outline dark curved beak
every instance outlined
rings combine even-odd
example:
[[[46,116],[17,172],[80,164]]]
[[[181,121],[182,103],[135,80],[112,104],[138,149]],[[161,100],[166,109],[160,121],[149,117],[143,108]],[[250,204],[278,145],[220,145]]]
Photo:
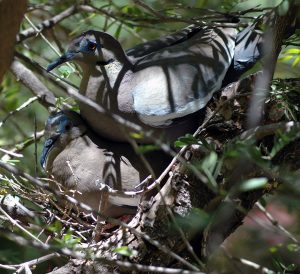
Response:
[[[56,134],[46,140],[43,147],[42,153],[40,159],[40,163],[43,169],[45,170],[46,166],[47,160],[48,155],[54,145],[54,144],[60,135],[61,134]]]
[[[68,51],[65,53],[60,57],[51,63],[47,66],[47,72],[49,72],[55,68],[56,67],[60,65],[73,59],[77,52],[73,51]]]

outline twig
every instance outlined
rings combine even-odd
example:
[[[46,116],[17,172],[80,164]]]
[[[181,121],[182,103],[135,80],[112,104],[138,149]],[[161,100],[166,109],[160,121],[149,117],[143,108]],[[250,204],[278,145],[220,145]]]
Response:
[[[16,267],[15,267],[8,265],[0,264],[0,268],[10,270],[16,270]]]
[[[44,184],[39,180],[26,173],[23,172],[14,166],[0,161],[0,167],[10,172],[15,175],[20,176],[26,179],[38,187],[45,189],[56,194],[59,198],[64,199],[74,205],[79,206],[85,210],[93,213],[111,223],[122,226],[138,237],[139,237],[147,241],[151,244],[180,262],[188,267],[193,270],[198,271],[199,269],[177,254],[169,249],[168,247],[162,245],[157,241],[152,239],[151,237],[144,233],[142,233],[131,227],[125,223],[111,217],[106,216],[101,213],[97,211],[92,209],[91,207],[86,204],[79,202],[75,199],[67,195],[64,195],[58,191],[51,189],[48,184]]]
[[[128,32],[132,35],[139,39],[143,42],[147,42],[147,39],[144,38],[140,36],[137,32],[133,31],[133,29],[127,26],[126,22],[113,14],[113,13],[107,11],[103,9],[94,7],[95,6],[79,5],[78,8],[78,10],[90,13],[102,13],[113,22],[120,22],[126,30]]]
[[[287,132],[289,132],[293,130],[299,130],[300,126],[300,123],[292,121],[288,121],[290,122],[280,122],[272,124],[264,125],[255,127],[243,132],[238,138],[242,140],[248,140],[252,139],[256,141],[261,139],[267,136],[274,134],[278,131]]]
[[[32,37],[46,29],[52,28],[55,25],[61,21],[71,16],[77,12],[76,5],[74,5],[59,14],[50,19],[48,19],[42,22],[36,26],[36,29],[32,28],[30,28],[26,30],[23,31],[17,35],[17,43],[19,43],[31,37]]]
[[[31,104],[37,100],[38,100],[38,97],[35,96],[30,98],[29,99],[16,109],[12,111],[10,111],[7,115],[0,123],[0,129],[6,121],[13,115],[18,112],[19,112],[24,109]]]
[[[122,191],[113,189],[107,185],[102,184],[102,189],[107,192],[111,195],[116,196],[132,196],[139,195],[143,193],[148,192],[154,189],[161,184],[162,180],[167,176],[174,165],[178,161],[182,163],[186,161],[182,157],[186,150],[190,147],[187,145],[180,149],[180,150],[175,156],[170,163],[157,179],[153,181],[153,183],[146,187],[141,190],[131,191]],[[250,94],[246,93],[244,94],[237,94],[225,100],[220,104],[218,106],[210,115],[199,127],[193,135],[194,137],[198,136],[205,127],[218,112],[227,104],[231,101],[237,98],[247,96]],[[244,133],[241,138],[249,138],[252,134],[256,134],[261,133],[266,130],[262,127],[257,127],[259,128],[252,129]],[[289,124],[283,122],[282,126],[276,124],[275,126],[269,125],[265,127],[272,127],[272,134],[277,129],[285,127],[287,129]],[[207,179],[197,170],[193,169],[196,176],[201,179],[202,182],[206,183]],[[148,177],[142,182],[137,186],[143,185],[144,183],[148,183],[151,178]],[[238,85],[238,81],[235,85]]]
[[[16,226],[26,234],[36,241],[40,243],[42,245],[44,245],[44,243],[34,235],[30,232],[24,228],[19,224],[18,223],[17,221],[10,217],[10,215],[6,213],[7,212],[3,210],[1,206],[0,207],[0,212],[5,215],[12,224]]]
[[[10,156],[18,158],[22,158],[23,156],[23,154],[16,153],[13,151],[9,151],[4,149],[0,147],[0,151]]]
[[[95,256],[91,259],[113,266],[118,266],[122,269],[130,270],[135,271],[142,272],[140,271],[147,272],[157,273],[178,274],[206,274],[199,271],[190,271],[182,269],[170,268],[161,267],[153,266],[149,266],[138,264],[136,264],[124,261],[116,260],[110,258],[106,258],[99,256]],[[90,257],[88,252],[77,251],[73,251],[65,247],[60,249],[46,245],[41,245],[36,242],[31,242],[27,240],[20,236],[15,235],[6,230],[0,229],[0,233],[4,236],[21,245],[31,245],[47,250],[52,249],[50,250],[55,250],[60,253],[75,258],[82,260],[88,259]]]
[[[157,273],[184,274],[206,274],[199,271],[190,271],[181,269],[169,268],[153,266],[149,266],[122,261],[109,258],[105,258],[100,256],[93,256],[92,260],[102,262],[109,265],[114,266],[118,266],[124,269],[128,270],[145,271]],[[65,247],[61,249],[48,246],[50,245],[41,245],[36,242],[32,242],[20,236],[15,235],[8,231],[0,229],[0,233],[4,236],[17,243],[21,245],[25,245],[26,246],[31,245],[35,247],[41,248],[45,250],[56,250],[56,252],[45,256],[35,260],[32,260],[33,264],[36,260],[40,260],[41,258],[50,259],[57,255],[53,255],[58,252],[65,255],[70,256],[74,258],[81,259],[81,260],[90,258],[89,252],[73,251]],[[0,265],[4,268],[12,270],[11,266],[4,265]],[[27,264],[32,262],[30,260]],[[18,266],[17,264],[12,266]]]
[[[59,253],[55,252],[50,254],[49,254],[36,259],[31,260],[27,262],[21,264],[17,264],[7,265],[0,264],[0,268],[11,270],[18,270],[14,273],[21,273],[21,272],[24,268],[26,264],[28,268],[29,267],[34,266],[36,265],[52,259],[53,258],[62,256]]]
[[[206,26],[215,26],[222,27],[220,26],[229,27],[237,27],[241,25],[242,24],[233,23],[229,23],[221,22],[223,23],[215,22],[209,22],[202,20],[204,19],[208,19],[203,17],[187,19],[182,17],[176,16],[166,16],[155,10],[151,7],[145,3],[139,0],[134,0],[134,3],[142,7],[148,11],[152,14],[153,14],[154,18],[159,18],[155,21],[164,22],[180,22],[184,23],[201,25]]]
[[[38,160],[37,147],[37,126],[36,115],[34,115],[34,135],[33,133],[34,137],[33,135],[34,139],[34,149],[35,165],[35,177],[37,177],[37,166],[38,161],[37,158]]]
[[[269,274],[270,273],[275,273],[275,272],[269,269],[258,264],[243,258],[240,258],[232,256],[229,252],[225,247],[223,244],[221,247],[223,250],[226,256],[231,260],[233,260],[239,262],[244,265],[248,266],[256,270],[257,270],[261,271],[261,273]]]
[[[35,140],[37,141],[41,139],[42,138],[44,134],[44,130],[36,133],[36,138],[33,137],[35,136],[32,136],[26,140],[18,144],[16,144],[14,148],[9,151],[3,150],[5,149],[0,149],[1,150],[7,154],[1,157],[1,161],[7,162],[10,159],[16,157],[23,157],[23,155],[21,154],[17,154],[35,142]]]
[[[73,87],[73,88],[78,90],[80,88],[74,84],[66,79],[59,76],[53,73],[52,74],[54,77],[49,78],[49,74],[44,67],[43,67],[37,62],[29,58],[21,53],[17,51],[16,50],[15,55],[16,57],[21,60],[33,66],[35,66],[34,67],[40,75],[49,79],[53,84],[58,86],[64,90],[66,90],[66,86],[63,86],[60,82],[66,83],[69,86]],[[58,78],[60,81],[57,81]]]
[[[148,5],[143,2],[139,0],[134,0],[134,3],[142,7],[151,13],[156,17],[160,19],[161,20],[165,20],[166,18],[165,16],[158,12]]]
[[[295,243],[299,245],[299,241],[288,231],[281,225],[278,222],[263,206],[260,202],[256,202],[255,204],[258,208],[266,217],[271,223],[273,225],[284,234],[289,238]]]
[[[16,198],[10,194],[6,195],[0,195],[0,206],[4,208],[6,212],[7,213],[12,215],[15,217],[21,217],[19,218],[25,217],[29,217],[33,218],[36,217],[35,213],[27,208],[19,202],[18,198]]]
[[[168,174],[175,163],[179,160],[189,147],[187,144],[186,146],[182,147],[179,152],[175,156],[167,167],[159,177],[157,180],[156,180],[150,185],[145,189],[146,192],[151,190],[158,186],[162,181]],[[221,103],[199,127],[192,136],[197,137],[206,126],[211,120],[222,108],[225,105],[231,101],[239,97],[246,96],[249,94],[237,94],[227,99]],[[207,181],[202,175],[198,173],[197,175],[199,175],[201,179],[204,183]],[[236,85],[240,82],[237,82]]]
[[[48,45],[58,56],[61,56],[61,54],[51,43],[41,32],[27,16],[26,15],[24,16],[25,18],[36,32],[37,32]],[[70,64],[69,62],[66,63],[73,72],[74,70],[74,69]]]

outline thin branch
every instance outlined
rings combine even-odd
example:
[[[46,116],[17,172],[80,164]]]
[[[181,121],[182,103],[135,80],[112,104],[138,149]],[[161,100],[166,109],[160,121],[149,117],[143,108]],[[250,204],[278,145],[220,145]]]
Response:
[[[29,18],[26,15],[24,16],[25,18],[29,23],[36,32],[37,30],[37,35],[38,33],[41,37],[53,51],[54,52],[58,55],[56,56],[61,56],[61,54],[51,43],[40,31]],[[69,62],[66,62],[66,64],[70,69],[71,67],[71,71],[74,71],[74,69]]]
[[[299,130],[300,128],[300,123],[298,122],[291,121],[287,122],[281,122],[265,125],[255,127],[243,132],[239,137],[239,139],[244,140],[248,140],[252,139],[256,141],[261,139],[267,136],[275,134],[278,131],[285,132],[289,132],[295,130]]]
[[[16,153],[13,151],[9,151],[4,149],[0,147],[0,151],[4,153],[9,156],[17,158],[22,158],[23,156],[23,154]]]
[[[221,246],[226,256],[231,260],[233,260],[241,263],[242,264],[252,268],[258,271],[258,270],[262,272],[261,273],[269,274],[271,273],[275,273],[275,272],[269,269],[258,264],[243,258],[240,258],[232,256],[226,248],[223,245]]]
[[[9,164],[0,161],[0,167],[8,171],[17,176],[23,177],[38,187],[45,189],[53,193],[58,197],[66,200],[75,206],[79,206],[83,209],[103,218],[107,221],[112,223],[123,227],[127,229],[136,236],[141,238],[147,241],[151,244],[180,262],[188,267],[193,270],[198,271],[199,269],[177,254],[169,249],[167,246],[161,245],[158,241],[154,240],[146,234],[138,231],[127,224],[116,219],[111,217],[106,216],[102,214],[98,211],[94,210],[86,204],[79,202],[75,199],[67,195],[62,194],[58,191],[54,190],[49,187],[49,184],[45,184],[36,178],[35,178],[28,174],[23,172],[19,169]]]
[[[205,15],[201,14],[201,15],[197,17],[187,18],[182,17],[182,15],[167,16],[153,9],[145,3],[140,1],[136,1],[136,3],[148,11],[149,11],[148,15],[153,15],[148,17],[125,13],[121,11],[114,13],[109,11],[105,8],[101,8],[95,7],[91,5],[78,5],[77,9],[85,12],[92,13],[103,14],[113,20],[119,21],[126,26],[128,26],[128,31],[130,31],[132,24],[136,27],[156,29],[159,30],[166,30],[157,27],[156,25],[157,23],[178,22],[189,24],[195,24],[205,26],[232,27],[247,26],[247,24],[241,22],[237,23],[223,22],[217,22],[217,20],[228,19],[228,17],[240,17],[239,13],[233,13],[232,16],[228,14],[211,10],[212,15],[207,15],[207,9],[202,9]],[[134,22],[144,22],[148,24],[137,24]],[[114,6],[118,9],[120,7]],[[192,8],[195,10],[195,7]],[[247,11],[244,12],[247,13]]]
[[[163,15],[159,12],[158,12],[151,7],[145,3],[139,0],[135,0],[133,1],[136,5],[140,6],[151,13],[156,17],[160,19],[158,20],[166,20],[167,17]]]
[[[234,23],[229,23],[221,22],[223,23],[215,22],[211,22],[205,21],[202,19],[207,19],[209,18],[202,17],[186,19],[187,18],[180,17],[176,15],[172,16],[166,16],[155,10],[144,2],[143,2],[139,0],[134,0],[135,4],[140,6],[151,13],[157,20],[156,21],[161,23],[162,22],[180,22],[184,23],[201,25],[206,26],[210,25],[211,26],[237,27],[241,25],[240,24]]]
[[[256,202],[255,204],[258,208],[266,217],[271,223],[274,226],[295,243],[299,245],[299,241],[288,231],[281,225],[279,223],[263,206],[260,202]]]
[[[76,5],[74,5],[59,14],[50,19],[48,19],[42,22],[36,26],[36,29],[32,28],[27,29],[23,31],[17,35],[17,43],[19,43],[29,38],[34,36],[39,33],[45,30],[46,29],[52,28],[52,27],[60,22],[65,19],[71,16],[77,12],[77,10]]]
[[[140,272],[141,271],[145,272],[146,271],[156,273],[179,274],[206,274],[199,271],[190,271],[181,269],[169,268],[153,266],[149,266],[138,264],[136,264],[124,261],[116,260],[110,258],[106,258],[99,256],[95,256],[92,260],[101,262],[105,264],[113,266],[113,267],[118,266],[122,269],[131,270]],[[61,249],[55,248],[48,245],[41,245],[38,243],[29,241],[20,236],[18,236],[6,230],[0,229],[0,233],[4,236],[17,243],[21,245],[25,245],[26,246],[30,245],[47,250],[52,249],[50,250],[55,250],[60,253],[75,258],[83,260],[89,258],[89,252],[82,252],[81,250],[77,251],[73,251],[65,247]]]
[[[159,177],[155,180],[148,186],[138,191],[122,191],[113,189],[107,185],[102,184],[99,182],[103,190],[107,192],[111,195],[129,196],[133,196],[142,194],[150,191],[154,189],[161,184],[163,180],[169,173],[172,168],[177,161],[184,162],[182,156],[187,150],[190,147],[187,145],[180,149],[180,150],[175,156]],[[242,94],[236,94],[233,96],[228,98],[220,103],[216,109],[210,115],[199,127],[193,135],[195,137],[197,137],[205,127],[211,120],[225,105],[234,100],[240,97],[248,96],[251,93],[246,93]],[[249,130],[242,135],[241,138],[248,138],[255,133],[257,137],[257,133],[263,134],[270,127],[273,134],[277,130],[281,128],[288,129],[289,124],[285,123],[281,123],[283,124],[269,125],[264,128],[264,126]],[[207,182],[206,178],[196,169],[196,175],[200,178],[203,183]],[[147,177],[144,181],[139,184],[136,188],[141,186],[144,184],[148,184],[152,177]],[[234,88],[240,84],[240,81],[230,85],[230,88]]]
[[[30,98],[29,99],[16,109],[12,111],[10,111],[7,115],[0,123],[0,129],[6,121],[13,115],[18,112],[19,112],[24,109],[31,104],[37,100],[38,100],[38,97],[35,96]]]
[[[78,10],[90,13],[101,13],[105,15],[106,17],[107,18],[113,22],[119,22],[119,24],[123,24],[123,26],[127,32],[134,36],[143,42],[147,42],[147,39],[146,39],[142,37],[135,31],[130,27],[128,27],[128,25],[125,21],[121,19],[121,17],[116,16],[112,13],[105,10],[106,9],[98,8],[88,5],[79,5],[78,8]],[[105,29],[104,31],[106,31]]]
[[[0,268],[10,270],[16,270],[16,268],[12,266],[8,265],[0,264]]]
[[[4,211],[0,205],[0,212],[4,215],[5,215],[6,219],[7,217],[9,221],[15,226],[16,226],[22,231],[33,239],[38,242],[42,245],[44,245],[44,243],[34,235],[30,232],[21,226],[17,221],[10,217],[10,216],[5,210]]]
[[[155,188],[159,185],[160,185],[162,181],[169,173],[175,163],[181,159],[182,159],[182,155],[186,152],[189,147],[189,145],[185,145],[187,146],[182,147],[178,153],[175,156],[170,163],[159,177],[159,178],[146,188],[145,187],[145,192],[149,191]],[[220,103],[216,109],[210,115],[199,127],[192,136],[197,137],[206,126],[217,113],[227,104],[237,98],[242,97],[249,95],[250,94],[237,94],[233,96]],[[207,180],[203,175],[199,174],[199,170],[197,175],[201,180],[203,183],[207,182]],[[241,83],[239,81],[235,83],[230,85],[232,89],[233,88],[235,88],[232,86],[237,86]]]
[[[16,144],[14,148],[9,151],[4,151],[6,150],[0,149],[7,154],[1,157],[1,161],[6,162],[10,159],[16,157],[23,157],[23,155],[19,153],[32,144],[36,141],[40,140],[43,136],[44,134],[44,130],[36,133],[36,139],[34,135],[31,136],[31,137],[20,143]]]
[[[14,273],[21,273],[21,272],[27,264],[28,267],[36,266],[36,265],[52,259],[61,256],[59,253],[55,252],[54,253],[48,254],[39,258],[34,259],[24,263],[20,264],[6,265],[0,264],[0,268],[11,270],[18,270]]]

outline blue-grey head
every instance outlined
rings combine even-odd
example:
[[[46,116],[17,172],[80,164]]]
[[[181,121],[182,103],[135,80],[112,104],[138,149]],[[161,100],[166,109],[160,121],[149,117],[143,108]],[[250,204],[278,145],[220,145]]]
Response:
[[[66,52],[60,57],[48,65],[47,70],[48,72],[52,70],[56,67],[66,62],[74,60],[80,64],[90,65],[92,66],[101,65],[105,65],[110,63],[120,56],[125,55],[123,50],[119,42],[110,35],[104,32],[90,30],[83,33],[72,40]]]
[[[58,154],[73,140],[85,134],[86,130],[87,130],[81,117],[78,113],[68,110],[64,110],[49,116],[46,122],[45,129],[45,140],[42,152],[40,159],[40,163],[44,170],[48,170],[49,165],[51,165]]]

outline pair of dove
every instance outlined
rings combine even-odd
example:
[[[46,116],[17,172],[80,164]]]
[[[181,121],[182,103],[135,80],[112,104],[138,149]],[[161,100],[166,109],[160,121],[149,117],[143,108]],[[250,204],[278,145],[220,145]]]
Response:
[[[99,104],[109,113],[117,114],[130,121],[140,125],[145,130],[151,130],[154,136],[168,142],[172,142],[186,133],[190,133],[198,127],[201,116],[201,112],[214,93],[226,84],[238,79],[245,71],[252,67],[261,56],[260,48],[262,40],[261,34],[255,32],[252,25],[239,32],[236,28],[226,27],[204,27],[190,26],[174,34],[139,45],[125,52],[118,41],[107,33],[91,30],[84,33],[74,39],[65,54],[48,66],[48,71],[67,61],[75,60],[82,68],[83,76],[80,86],[80,93]],[[98,112],[87,104],[79,102],[81,117],[72,111],[63,111],[49,117],[46,126],[46,139],[40,163],[58,181],[66,187],[75,189],[78,193],[76,198],[97,210],[101,201],[101,192],[97,181],[119,190],[131,190],[144,179],[149,172],[129,145],[125,143],[128,139],[128,131],[108,115]],[[107,206],[102,208],[102,214],[115,217],[131,212],[138,203],[138,198],[112,196],[108,198]],[[154,172],[157,176],[166,164],[166,158],[158,152],[150,161]],[[152,140],[145,138],[138,139],[142,143],[148,143]]]

